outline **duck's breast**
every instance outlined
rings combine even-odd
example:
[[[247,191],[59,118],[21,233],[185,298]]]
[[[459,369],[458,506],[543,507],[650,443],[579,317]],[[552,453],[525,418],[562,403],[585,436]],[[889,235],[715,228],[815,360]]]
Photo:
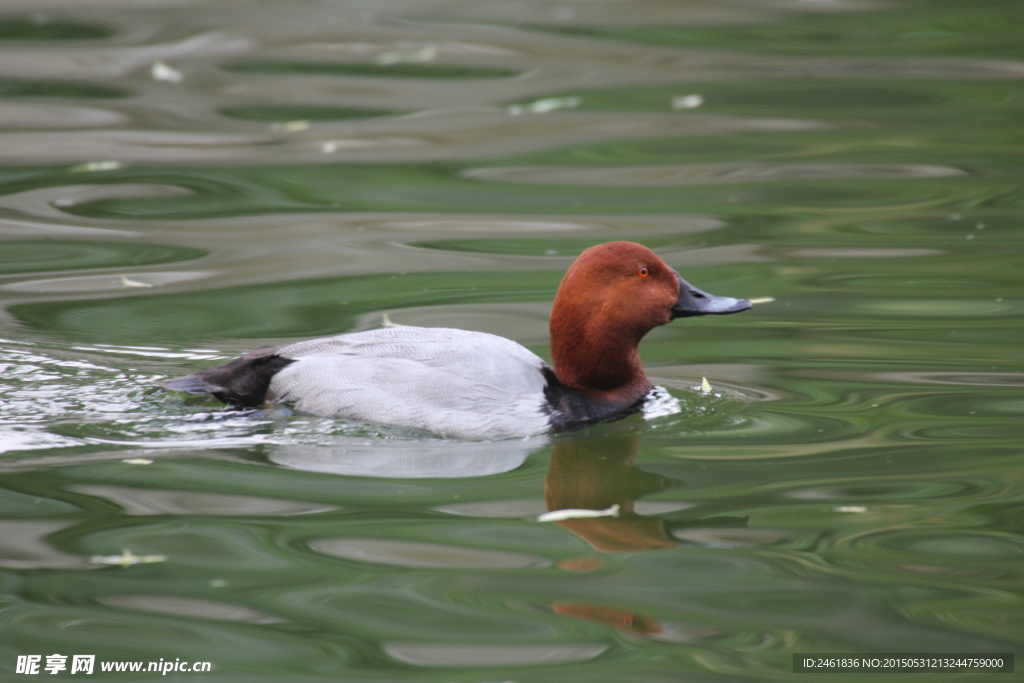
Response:
[[[545,364],[539,357],[513,341],[485,333],[441,328],[420,328],[403,326],[312,340],[280,348],[278,355],[295,360],[275,375],[270,386],[270,399],[293,406],[302,412],[421,429],[456,438],[500,438],[538,434],[550,428],[549,417],[543,409],[546,380],[542,372]]]

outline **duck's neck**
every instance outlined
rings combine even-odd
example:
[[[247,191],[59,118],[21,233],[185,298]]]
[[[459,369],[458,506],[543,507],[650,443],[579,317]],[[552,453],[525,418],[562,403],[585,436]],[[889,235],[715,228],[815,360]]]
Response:
[[[638,351],[638,344],[643,335],[605,325],[598,317],[574,318],[560,313],[557,306],[553,310],[550,328],[551,350],[555,373],[559,381],[566,386],[594,397],[629,406],[641,399],[649,392],[651,385],[644,374]]]

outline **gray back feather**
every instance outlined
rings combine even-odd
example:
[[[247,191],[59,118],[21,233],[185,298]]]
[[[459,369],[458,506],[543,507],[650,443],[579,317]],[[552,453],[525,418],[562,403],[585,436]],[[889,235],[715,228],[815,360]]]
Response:
[[[512,341],[486,333],[440,328],[395,327],[302,342],[280,348],[278,355],[295,361],[277,373],[270,384],[270,398],[313,414],[420,429],[455,438],[499,438],[537,434],[549,429],[549,419],[542,409],[546,382],[541,372],[545,364],[539,357]]]

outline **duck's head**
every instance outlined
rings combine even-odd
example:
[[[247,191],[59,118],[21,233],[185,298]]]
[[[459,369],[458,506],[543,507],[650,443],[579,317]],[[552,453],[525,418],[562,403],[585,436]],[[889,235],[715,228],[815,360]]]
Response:
[[[636,349],[639,342],[651,329],[682,317],[742,312],[753,307],[748,300],[713,296],[689,284],[648,247],[630,242],[611,242],[592,247],[582,252],[564,276],[553,304],[550,322],[552,353],[557,375],[563,383],[583,390],[606,391],[631,383],[645,382]]]

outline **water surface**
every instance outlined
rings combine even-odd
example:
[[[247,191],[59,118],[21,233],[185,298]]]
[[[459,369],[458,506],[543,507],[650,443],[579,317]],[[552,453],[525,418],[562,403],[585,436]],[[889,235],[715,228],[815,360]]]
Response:
[[[0,29],[0,670],[14,674],[18,655],[93,654],[101,661],[211,661],[211,673],[177,673],[178,680],[521,681],[805,680],[791,671],[793,652],[1013,652],[1023,641],[1024,300],[1020,290],[1024,97],[1020,2],[572,2],[241,2],[8,1]],[[657,390],[642,415],[568,434],[492,443],[462,442],[274,410],[240,411],[162,391],[158,383],[265,344],[397,324],[461,327],[509,336],[547,358],[547,308],[564,270],[585,247],[620,238],[647,243],[696,285],[723,296],[775,299],[741,315],[680,321],[649,334],[641,353]],[[619,516],[538,522],[548,509],[617,507]],[[97,680],[144,680],[146,674],[96,672]]]

